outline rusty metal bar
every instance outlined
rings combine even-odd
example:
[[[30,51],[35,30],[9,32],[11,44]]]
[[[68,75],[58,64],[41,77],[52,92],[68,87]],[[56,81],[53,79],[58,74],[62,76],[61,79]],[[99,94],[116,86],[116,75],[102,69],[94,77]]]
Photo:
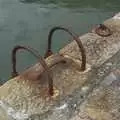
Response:
[[[48,77],[49,91],[49,95],[51,95],[52,97],[53,93],[53,80],[49,69],[44,59],[40,56],[38,52],[32,48],[18,45],[17,47],[16,45],[12,51],[12,77],[16,77],[18,74],[18,72],[16,70],[16,55],[17,51],[21,49],[26,50],[31,53],[37,58],[38,58],[45,71],[47,72]]]
[[[70,34],[76,42],[77,43],[81,53],[82,59],[81,67],[81,71],[84,71],[86,68],[86,55],[85,50],[83,46],[81,41],[78,36],[74,34],[69,30],[67,28],[56,26],[58,27],[53,27],[50,31],[48,37],[48,45],[47,50],[45,54],[44,58],[46,58],[51,55],[53,54],[51,46],[52,44],[52,37],[54,32],[58,30],[62,30]]]
[[[98,35],[103,37],[107,37],[111,35],[112,35],[112,31],[106,26],[103,24],[99,24],[95,30],[96,34],[98,34]],[[107,33],[105,35],[105,30]],[[104,33],[100,32],[103,31],[104,31]]]

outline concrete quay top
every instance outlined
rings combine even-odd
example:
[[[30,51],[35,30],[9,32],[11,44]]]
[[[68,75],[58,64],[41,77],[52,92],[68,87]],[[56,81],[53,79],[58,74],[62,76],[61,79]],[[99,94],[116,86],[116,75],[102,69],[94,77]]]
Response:
[[[120,98],[119,84],[120,82],[120,70],[119,72],[120,66],[120,12],[117,15],[110,19],[105,21],[104,24],[106,26],[111,30],[112,34],[106,37],[100,36],[95,32],[95,28],[88,33],[80,37],[86,52],[87,60],[87,65],[85,71],[80,71],[81,59],[81,55],[77,45],[74,41],[67,45],[59,51],[60,55],[64,56],[66,62],[61,62],[51,67],[50,67],[56,59],[60,59],[58,54],[54,54],[45,60],[50,70],[53,79],[54,85],[54,94],[52,97],[48,95],[48,78],[42,67],[40,63],[37,63],[28,69],[23,72],[18,76],[14,78],[9,80],[4,84],[0,88],[0,119],[3,120],[71,120],[109,120],[107,119],[115,120],[119,120],[120,116],[119,112]],[[34,76],[33,78],[30,76]]]

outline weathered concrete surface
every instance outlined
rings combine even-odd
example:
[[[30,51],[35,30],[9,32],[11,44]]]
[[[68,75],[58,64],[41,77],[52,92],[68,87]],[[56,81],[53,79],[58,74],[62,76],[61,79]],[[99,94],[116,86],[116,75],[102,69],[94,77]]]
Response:
[[[90,118],[97,120],[119,120],[120,118],[120,69],[119,69],[117,70],[116,70],[109,74],[101,84],[99,88],[95,89],[94,91],[87,102],[85,104],[85,108],[82,108],[82,110],[86,111],[86,112]]]
[[[71,120],[119,120],[120,118],[120,62],[118,63],[113,63],[117,65],[114,66],[114,68],[112,68],[110,73],[104,79],[100,84],[101,85],[97,86],[96,87],[93,91],[89,96],[88,99],[86,99],[80,107],[78,111],[76,112],[74,116]],[[120,57],[120,56],[118,56],[116,57]],[[118,54],[120,55],[120,53]]]
[[[110,37],[101,37],[93,33],[89,33],[81,37],[83,43],[86,50],[87,58],[87,66],[86,71],[83,72],[79,71],[80,61],[81,57],[75,42],[73,42],[62,49],[59,53],[65,56],[67,55],[70,56],[73,60],[65,58],[66,63],[60,63],[50,68],[52,76],[53,76],[55,91],[56,94],[51,98],[48,94],[48,79],[45,71],[43,74],[39,74],[43,72],[42,66],[39,63],[25,71],[19,76],[15,78],[10,80],[0,87],[0,98],[1,102],[0,107],[0,111],[1,120],[7,120],[11,119],[22,120],[32,120],[39,120],[43,119],[47,120],[69,120],[77,109],[79,110],[83,106],[83,112],[87,113],[92,118],[96,120],[105,120],[99,117],[100,116],[99,109],[98,112],[95,108],[97,106],[97,102],[92,109],[92,99],[87,101],[86,100],[90,93],[90,96],[94,95],[94,91],[91,95],[92,90],[101,83],[106,75],[114,68],[118,67],[119,63],[120,53],[119,48],[120,50],[120,34],[119,27],[120,21],[118,18],[114,23],[114,19],[111,19],[104,23],[109,27],[115,28],[111,29],[113,33]],[[55,55],[49,57],[46,61],[49,67],[53,63],[55,56]],[[93,114],[89,112],[90,110],[94,112],[96,110],[96,114],[99,114],[96,118]],[[112,94],[116,101],[118,95]],[[99,98],[104,91],[98,94]],[[34,76],[32,79],[31,75],[31,71]],[[102,89],[102,85],[99,89],[99,92]],[[96,95],[93,100],[94,102],[96,99]],[[85,102],[85,105],[79,106]],[[103,104],[99,102],[100,106]],[[115,103],[111,108],[112,107],[114,108]],[[115,24],[117,20],[117,25]],[[105,87],[107,86],[103,86],[103,88]],[[86,109],[90,109],[89,111]],[[116,55],[113,57],[111,56]],[[82,114],[82,112],[79,113]],[[87,118],[84,119],[87,120]],[[119,90],[118,93],[119,95]],[[107,116],[107,111],[106,114]]]
[[[110,28],[113,34],[111,36],[105,37],[98,36],[98,35],[94,33],[94,27],[92,31],[91,29],[91,33],[88,33],[80,37],[80,39],[81,39],[86,51],[87,59],[87,63],[91,65],[92,66],[98,67],[99,66],[103,63],[113,55],[120,49],[120,20],[118,19],[110,19],[104,22],[104,24]],[[77,59],[81,59],[81,53],[80,55],[79,50],[75,42],[73,42],[71,43],[64,48],[60,50],[60,54],[66,54],[72,57]]]

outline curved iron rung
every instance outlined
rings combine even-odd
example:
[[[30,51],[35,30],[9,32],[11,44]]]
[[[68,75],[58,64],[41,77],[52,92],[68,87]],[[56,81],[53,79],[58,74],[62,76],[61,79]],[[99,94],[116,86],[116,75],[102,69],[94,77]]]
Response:
[[[49,93],[52,97],[53,93],[53,80],[51,74],[47,65],[44,60],[39,54],[37,51],[32,48],[18,45],[17,47],[16,45],[12,51],[12,77],[16,77],[18,74],[18,72],[16,70],[16,55],[17,51],[21,49],[26,50],[32,54],[37,58],[39,59],[39,61],[43,67],[46,72],[47,72],[48,78],[49,89]]]
[[[44,58],[48,58],[47,57],[53,54],[52,49],[51,51],[52,38],[54,32],[58,30],[62,30],[70,34],[76,42],[77,43],[81,53],[82,59],[81,67],[81,71],[84,71],[86,68],[86,55],[85,50],[83,46],[81,41],[78,36],[74,35],[71,31],[66,28],[57,26],[58,27],[53,27],[50,31],[48,37],[48,45],[47,50],[45,54]]]
[[[98,34],[98,35],[103,37],[107,37],[111,35],[112,35],[112,33],[110,29],[106,26],[103,24],[99,24],[99,25],[95,30],[96,34]],[[101,31],[103,31],[101,30],[109,32],[106,34],[99,32]]]

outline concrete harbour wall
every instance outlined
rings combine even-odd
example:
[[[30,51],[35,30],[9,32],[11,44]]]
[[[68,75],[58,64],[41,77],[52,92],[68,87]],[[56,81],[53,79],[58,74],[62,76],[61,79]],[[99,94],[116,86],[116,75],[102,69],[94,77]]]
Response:
[[[48,86],[48,79],[45,72],[41,75],[39,79],[37,77],[31,78],[29,73],[35,74],[37,72],[41,72],[42,66],[38,63],[25,71],[18,76],[10,80],[0,87],[0,116],[1,120],[110,120],[108,119],[115,120],[119,120],[120,116],[119,108],[120,104],[120,91],[119,87],[120,81],[120,12],[115,16],[105,21],[104,24],[106,26],[112,31],[112,35],[106,37],[100,36],[96,34],[94,28],[88,33],[80,37],[86,52],[87,60],[87,65],[86,70],[82,72],[79,70],[81,63],[81,55],[79,51],[78,47],[75,41],[74,41],[67,45],[59,51],[59,55],[60,54],[66,57],[66,63],[60,63],[50,68],[51,73],[53,77],[55,93],[53,97],[48,96],[48,90],[46,89]],[[55,59],[57,55],[53,53],[53,55],[49,57],[45,60],[48,66],[52,64]]]

